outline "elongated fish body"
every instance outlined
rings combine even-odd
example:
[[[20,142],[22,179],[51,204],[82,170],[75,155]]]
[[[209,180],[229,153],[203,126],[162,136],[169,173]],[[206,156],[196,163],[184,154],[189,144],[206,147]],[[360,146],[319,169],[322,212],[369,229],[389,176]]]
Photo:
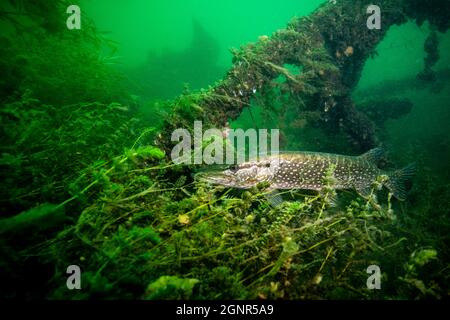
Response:
[[[406,196],[404,184],[414,173],[413,165],[408,166],[403,169],[389,172],[379,169],[377,165],[383,153],[382,149],[377,148],[359,156],[350,156],[334,154],[308,152],[282,153],[278,155],[261,157],[257,160],[243,163],[225,171],[207,174],[204,178],[209,182],[235,188],[247,189],[263,182],[269,183],[271,189],[297,189],[320,190],[324,188],[330,171],[333,177],[333,188],[338,189],[355,189],[363,196],[369,194],[373,183],[379,176],[386,175],[387,179],[384,183],[398,199],[404,200]]]
[[[325,186],[327,173],[332,169],[334,180],[333,187],[337,189],[347,189],[354,188],[358,190],[369,188],[373,182],[378,176],[383,174],[373,161],[369,161],[366,157],[357,157],[323,153],[305,153],[281,154],[279,157],[279,165],[275,168],[273,175],[269,176],[267,180],[274,189],[299,189],[320,190]],[[267,160],[272,163],[276,163],[274,155]]]

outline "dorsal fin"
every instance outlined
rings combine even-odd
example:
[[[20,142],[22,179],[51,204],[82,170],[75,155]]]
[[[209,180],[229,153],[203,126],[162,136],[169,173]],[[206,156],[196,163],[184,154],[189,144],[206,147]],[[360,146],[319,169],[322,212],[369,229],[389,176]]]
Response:
[[[383,159],[385,154],[385,150],[383,148],[379,147],[372,149],[361,155],[360,157],[370,162],[377,164]]]

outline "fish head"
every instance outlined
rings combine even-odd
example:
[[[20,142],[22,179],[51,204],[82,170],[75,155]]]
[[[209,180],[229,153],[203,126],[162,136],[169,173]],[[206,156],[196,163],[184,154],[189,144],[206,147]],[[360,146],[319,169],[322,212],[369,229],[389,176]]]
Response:
[[[208,172],[201,175],[200,179],[212,184],[225,186],[234,188],[247,189],[255,186],[260,183],[266,182],[270,183],[276,170],[276,161],[269,159],[264,159],[257,161],[251,161],[236,165],[231,166],[225,170]]]

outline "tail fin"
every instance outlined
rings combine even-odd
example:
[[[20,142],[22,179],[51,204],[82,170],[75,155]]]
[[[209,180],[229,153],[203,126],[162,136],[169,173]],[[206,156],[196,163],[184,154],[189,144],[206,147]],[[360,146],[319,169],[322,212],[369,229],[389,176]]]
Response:
[[[407,191],[405,185],[405,183],[409,180],[414,176],[416,171],[415,165],[416,164],[412,163],[401,169],[388,173],[388,179],[385,184],[386,186],[398,200],[402,201],[406,200]]]

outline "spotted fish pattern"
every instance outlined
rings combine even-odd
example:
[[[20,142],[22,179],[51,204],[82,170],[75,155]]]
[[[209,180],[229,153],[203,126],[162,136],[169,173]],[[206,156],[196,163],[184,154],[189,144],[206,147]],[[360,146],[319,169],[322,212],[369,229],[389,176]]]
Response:
[[[297,189],[320,190],[325,186],[327,173],[331,168],[334,180],[333,185],[334,189],[356,189],[361,195],[366,196],[370,191],[373,183],[381,174],[386,176],[384,185],[400,200],[404,200],[406,196],[405,182],[415,173],[414,165],[410,165],[400,170],[390,172],[379,169],[377,165],[383,154],[383,149],[377,148],[359,156],[350,156],[326,153],[304,152],[298,152],[282,153],[278,155],[261,157],[256,161],[249,161],[220,172],[210,173],[204,178],[209,182],[226,186],[245,189],[250,188],[259,183],[265,182],[269,183],[271,189]]]

